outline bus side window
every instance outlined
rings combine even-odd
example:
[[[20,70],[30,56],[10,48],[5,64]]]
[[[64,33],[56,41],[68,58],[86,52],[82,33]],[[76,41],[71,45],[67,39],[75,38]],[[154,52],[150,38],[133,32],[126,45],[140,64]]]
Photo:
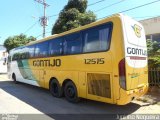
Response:
[[[26,48],[25,50],[26,47],[22,47],[24,48],[21,48],[21,52],[20,55],[21,53],[21,58],[19,59],[23,59],[21,60],[26,59],[26,53],[25,55],[26,50],[25,52]]]
[[[41,42],[43,43],[38,43],[35,48],[35,57],[44,57],[48,56],[48,42]]]
[[[35,45],[30,46],[28,47],[29,51],[29,58],[33,58],[34,57],[34,53]]]
[[[61,38],[55,38],[57,39],[50,40],[49,45],[49,56],[63,55],[62,54],[63,50],[62,49],[63,43],[63,39]]]
[[[102,25],[94,28],[91,28],[87,30],[83,31],[84,49],[83,47],[84,52],[93,52],[104,51],[109,49],[110,37],[110,26],[104,25]]]
[[[72,54],[77,54],[82,52],[82,42],[80,33],[75,33],[70,35],[69,35],[65,37],[65,43],[64,50],[64,54],[69,54],[67,55]]]

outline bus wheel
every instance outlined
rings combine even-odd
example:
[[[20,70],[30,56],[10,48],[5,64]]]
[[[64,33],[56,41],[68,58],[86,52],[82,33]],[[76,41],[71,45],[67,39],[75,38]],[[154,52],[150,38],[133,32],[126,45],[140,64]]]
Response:
[[[77,94],[77,90],[76,87],[72,81],[68,81],[65,85],[64,88],[64,92],[66,99],[70,102],[76,103],[79,102],[79,98]]]
[[[12,79],[16,85],[18,83],[16,79],[16,75],[14,73],[12,76]]]
[[[61,86],[60,86],[58,81],[56,79],[52,79],[49,86],[49,89],[51,93],[54,97],[59,97],[57,98],[62,97],[62,90]]]

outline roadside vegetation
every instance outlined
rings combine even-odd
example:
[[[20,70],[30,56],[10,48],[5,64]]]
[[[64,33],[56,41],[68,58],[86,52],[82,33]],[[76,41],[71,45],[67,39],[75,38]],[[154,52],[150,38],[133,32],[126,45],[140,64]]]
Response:
[[[67,5],[65,6],[64,7],[59,14],[59,16],[57,20],[53,26],[52,31],[51,35],[52,34],[57,34],[68,30],[82,26],[90,23],[96,21],[96,16],[93,12],[89,10],[90,11],[85,10],[87,9],[87,5],[88,1],[86,0],[69,0]]]
[[[4,43],[5,48],[6,47],[8,53],[11,49],[21,46],[26,45],[26,44],[36,40],[36,38],[32,36],[28,37],[26,35],[22,34],[19,35],[11,36],[6,39]]]
[[[160,68],[160,42],[159,42],[152,40],[148,39],[147,41],[147,45],[148,57],[148,64],[149,68]]]

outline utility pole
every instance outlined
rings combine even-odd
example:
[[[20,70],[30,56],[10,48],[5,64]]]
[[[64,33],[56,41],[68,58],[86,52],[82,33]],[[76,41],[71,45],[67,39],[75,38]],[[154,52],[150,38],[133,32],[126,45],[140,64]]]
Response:
[[[46,7],[50,6],[45,2],[47,1],[44,0],[34,0],[37,2],[43,5],[44,7],[44,13],[43,11],[44,15],[40,18],[40,23],[42,27],[43,25],[43,39],[45,36],[45,27],[46,29],[48,18],[47,20],[46,13]]]

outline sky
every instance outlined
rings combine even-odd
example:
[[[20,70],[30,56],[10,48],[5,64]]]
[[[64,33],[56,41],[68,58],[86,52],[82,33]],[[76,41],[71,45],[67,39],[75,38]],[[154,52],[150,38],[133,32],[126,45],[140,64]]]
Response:
[[[43,6],[34,0],[2,0],[0,6],[0,45],[2,45],[7,38],[11,36],[18,35],[22,33],[28,36],[33,36],[37,38],[37,39],[41,39],[42,35],[43,29],[39,22],[39,18],[44,15],[43,14]],[[99,19],[123,11],[127,12],[123,12],[123,14],[125,14],[139,21],[145,19],[160,16],[160,0],[109,0],[88,0],[88,5],[87,10],[91,10],[92,11],[96,14],[98,20]],[[54,24],[58,17],[59,12],[63,9],[63,7],[67,4],[68,0],[46,0],[46,3],[50,5],[46,8],[46,14],[48,18],[48,26],[46,26],[46,36],[47,36],[51,35],[51,31]],[[129,9],[142,5],[149,3],[154,1],[158,1],[158,2],[151,4],[135,9],[127,11]],[[97,2],[100,1],[102,2]]]

